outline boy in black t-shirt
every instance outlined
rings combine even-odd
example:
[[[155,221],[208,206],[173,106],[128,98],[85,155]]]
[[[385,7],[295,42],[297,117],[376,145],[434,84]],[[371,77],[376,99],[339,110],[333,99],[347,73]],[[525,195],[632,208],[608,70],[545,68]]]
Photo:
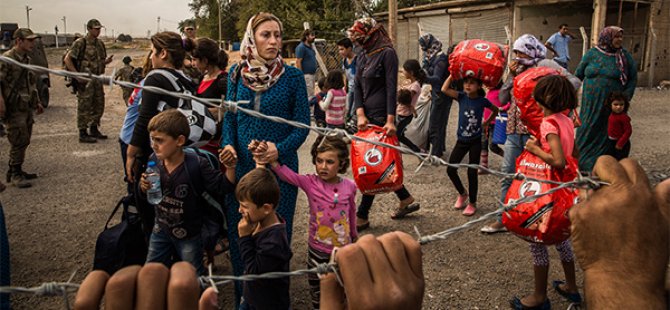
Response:
[[[223,193],[232,193],[234,189],[236,158],[230,155],[224,163],[227,168],[225,177],[219,170],[215,170],[207,160],[194,153],[185,153],[182,149],[190,131],[189,123],[184,115],[177,109],[171,109],[158,114],[149,121],[148,129],[156,163],[160,176],[162,199],[155,207],[155,224],[150,238],[147,262],[160,262],[169,267],[173,262],[173,256],[176,260],[190,262],[202,276],[205,272],[203,264],[203,249],[201,232],[207,204],[202,203],[201,197],[204,191],[214,194]],[[146,179],[147,175],[143,173],[140,186],[144,194],[152,186]]]
[[[245,268],[245,274],[259,274],[271,272],[287,272],[292,254],[288,241],[285,221],[275,211],[279,201],[280,190],[276,178],[272,172],[265,168],[256,168],[240,179],[236,189],[236,197],[240,203],[239,212],[243,215],[238,225],[239,238],[238,242],[242,260]],[[244,282],[244,297],[240,309],[275,309],[279,310],[290,309],[289,288],[289,277],[283,278]]]

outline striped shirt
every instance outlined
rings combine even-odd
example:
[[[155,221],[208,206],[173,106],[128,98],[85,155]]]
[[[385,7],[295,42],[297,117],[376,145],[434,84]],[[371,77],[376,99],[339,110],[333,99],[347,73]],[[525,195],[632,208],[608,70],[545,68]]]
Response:
[[[330,125],[343,125],[345,121],[345,116],[347,101],[347,95],[345,89],[332,89],[328,91],[325,99],[319,103],[319,107],[326,112],[326,123]]]

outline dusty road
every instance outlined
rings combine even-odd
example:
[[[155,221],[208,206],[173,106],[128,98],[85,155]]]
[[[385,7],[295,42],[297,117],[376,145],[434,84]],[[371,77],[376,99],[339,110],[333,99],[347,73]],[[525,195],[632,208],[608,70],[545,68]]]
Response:
[[[65,89],[62,77],[52,77],[51,103],[45,114],[37,117],[32,141],[23,169],[40,174],[32,188],[21,190],[11,187],[0,195],[6,217],[11,247],[12,284],[18,286],[36,286],[43,282],[64,281],[76,270],[75,282],[81,282],[91,267],[95,240],[112,208],[125,191],[118,141],[118,133],[125,111],[120,89],[106,90],[107,103],[101,129],[111,139],[95,144],[79,144],[77,138],[75,113],[77,99]],[[515,295],[522,296],[532,290],[532,273],[531,260],[526,242],[509,234],[486,236],[479,233],[478,228],[453,235],[451,239],[424,246],[424,270],[427,282],[424,309],[487,309],[508,308],[508,300]],[[405,157],[407,187],[422,204],[421,211],[403,220],[393,221],[390,216],[397,201],[393,195],[385,195],[376,200],[371,215],[372,228],[367,233],[380,234],[393,230],[412,232],[415,225],[425,235],[467,222],[460,213],[450,210],[456,194],[446,175],[445,168],[428,167],[415,174],[411,171],[418,165],[415,158]],[[633,121],[632,153],[657,180],[670,176],[670,146],[667,142],[669,109],[668,104],[669,91],[638,90],[630,113]],[[305,268],[308,211],[303,194],[300,194],[296,214],[292,269]],[[13,295],[13,309],[64,309],[61,298]],[[484,175],[480,180],[480,214],[492,210],[499,193],[498,179]],[[294,309],[309,309],[307,278],[293,278],[292,283],[292,299]],[[301,173],[314,171],[308,152],[314,137],[313,133],[300,150]],[[123,56],[131,54],[138,62],[145,52],[140,50],[109,50],[117,56],[109,68],[120,67]],[[550,279],[563,279],[556,251],[551,250],[552,264]],[[454,104],[448,131],[449,149],[455,140],[456,108]],[[567,304],[553,291],[548,295],[557,310],[566,308]],[[224,309],[230,309],[231,287],[225,287],[221,298]],[[0,162],[7,162],[8,142],[4,138],[0,142]],[[61,52],[52,52],[50,59],[53,65],[59,64]],[[224,265],[219,272],[229,273],[224,257],[219,256],[218,263]],[[491,167],[500,168],[500,158],[493,156]]]

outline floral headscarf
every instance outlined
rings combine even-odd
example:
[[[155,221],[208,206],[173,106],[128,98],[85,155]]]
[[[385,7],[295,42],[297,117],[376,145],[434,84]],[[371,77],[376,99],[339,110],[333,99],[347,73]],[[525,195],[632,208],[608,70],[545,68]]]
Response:
[[[421,48],[424,53],[424,60],[429,62],[432,58],[439,54],[442,50],[443,45],[441,41],[435,37],[430,33],[426,33],[420,37],[418,41]]]
[[[621,47],[617,48],[614,47],[613,44],[614,37],[619,34],[623,35],[623,29],[619,27],[615,26],[608,26],[603,29],[599,35],[598,45],[596,48],[602,53],[607,55],[616,57],[616,62],[617,66],[621,73],[620,80],[623,86],[625,85],[628,79],[627,76],[627,65],[626,58]]]
[[[257,49],[253,31],[252,22],[256,16],[255,15],[249,19],[243,39],[240,48],[242,59],[239,64],[239,69],[244,85],[257,92],[266,90],[273,86],[279,79],[284,72],[283,60],[279,51],[276,58],[270,60],[266,60],[259,55]],[[237,78],[235,72],[232,80]],[[280,29],[282,28],[281,22],[279,23]]]
[[[353,26],[348,31],[349,37],[351,40],[360,44],[367,53],[371,53],[388,47],[392,47],[392,43],[383,25],[378,23],[373,18],[368,17],[362,18],[355,21]]]
[[[528,34],[524,34],[515,41],[513,45],[513,51],[520,52],[530,57],[530,59],[526,58],[518,58],[514,60],[516,60],[523,65],[529,67],[534,66],[540,61],[546,58],[546,53],[547,49],[537,38],[532,35]]]

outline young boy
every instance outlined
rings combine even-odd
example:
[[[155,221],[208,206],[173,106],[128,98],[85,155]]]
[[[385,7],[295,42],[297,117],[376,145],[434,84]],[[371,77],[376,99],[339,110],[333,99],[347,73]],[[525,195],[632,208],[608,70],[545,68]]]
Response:
[[[326,112],[319,107],[319,102],[326,98],[327,92],[324,90],[326,79],[323,77],[318,80],[317,84],[320,92],[310,99],[309,103],[313,108],[313,115],[315,122],[318,127],[326,127]]]
[[[234,189],[235,171],[234,166],[236,162],[233,156],[228,156],[224,163],[228,168],[225,176],[213,168],[207,160],[194,153],[185,153],[182,148],[191,130],[186,117],[178,110],[172,109],[160,113],[150,120],[148,127],[154,153],[151,157],[159,171],[163,198],[155,207],[155,225],[151,234],[147,262],[161,262],[169,267],[173,262],[173,257],[178,261],[186,261],[192,264],[201,275],[205,273],[203,263],[203,250],[201,230],[208,205],[201,200],[203,190],[212,193],[232,193]],[[143,173],[140,186],[143,193],[152,186],[146,179],[147,175]],[[202,184],[199,189],[193,184]]]
[[[245,267],[245,274],[259,274],[271,272],[288,272],[292,252],[288,242],[285,221],[275,211],[279,201],[280,190],[275,175],[269,170],[265,168],[256,168],[240,179],[235,193],[240,205],[239,211],[243,217],[238,224],[239,240],[238,240],[241,257]],[[290,308],[289,287],[290,279],[286,278],[244,282],[243,300],[240,309],[274,309],[281,310]]]
[[[342,64],[342,69],[345,73],[347,81],[347,105],[349,108],[346,115],[347,121],[353,114],[354,83],[356,72],[356,54],[354,53],[352,41],[348,38],[344,38],[337,42],[338,52],[343,59]]]

